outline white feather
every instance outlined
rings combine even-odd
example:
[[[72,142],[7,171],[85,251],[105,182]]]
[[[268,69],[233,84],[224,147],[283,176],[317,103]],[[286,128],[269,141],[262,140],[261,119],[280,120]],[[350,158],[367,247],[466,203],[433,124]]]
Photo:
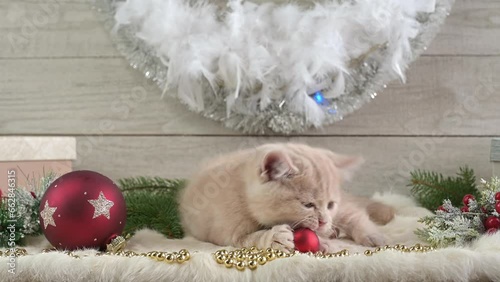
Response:
[[[436,0],[357,0],[354,4],[350,1],[340,4],[335,1],[319,4],[307,9],[291,3],[279,5],[268,3],[258,5],[240,0],[229,0],[227,13],[220,17],[218,7],[204,0],[195,4],[183,0],[128,0],[120,5],[115,16],[117,25],[133,25],[138,31],[136,35],[150,46],[168,67],[165,90],[177,96],[194,110],[202,111],[208,98],[217,92],[226,93],[227,116],[233,111],[244,112],[254,112],[265,109],[271,104],[286,101],[289,108],[304,114],[315,125],[319,125],[324,118],[323,109],[307,96],[306,89],[313,89],[319,85],[327,84],[325,95],[330,98],[343,95],[345,91],[345,78],[349,76],[351,62],[376,47],[386,44],[389,56],[380,59],[380,64],[388,73],[404,78],[404,71],[411,56],[410,40],[417,35],[420,25],[415,19],[416,13],[433,11]]]

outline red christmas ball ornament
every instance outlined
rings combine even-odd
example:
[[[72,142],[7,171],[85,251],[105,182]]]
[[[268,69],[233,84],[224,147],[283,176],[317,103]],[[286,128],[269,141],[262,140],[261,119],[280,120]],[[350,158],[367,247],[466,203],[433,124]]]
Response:
[[[123,231],[126,221],[126,206],[122,192],[109,178],[96,172],[90,171],[74,171],[61,176],[52,183],[46,191],[40,202],[40,219],[41,229],[49,242],[58,249],[73,250],[83,248],[96,248],[103,249],[115,237]]]
[[[500,192],[497,192],[497,194],[496,192],[494,196],[496,201],[500,201]]]
[[[483,213],[488,213],[487,209],[483,206],[482,205],[481,210]]]
[[[500,201],[496,203],[495,205],[495,209],[499,214],[500,212]]]
[[[319,250],[320,245],[319,243],[319,239],[315,232],[310,229],[306,228],[300,228],[294,231],[294,240],[295,248],[299,251],[303,253],[308,252],[318,252]]]
[[[492,228],[497,229],[499,229],[500,227],[500,219],[494,216],[490,216],[485,220],[484,225],[487,230]]]
[[[470,194],[466,194],[463,198],[463,201],[464,205],[468,206],[469,205],[469,201],[471,200],[475,200],[475,197],[474,196]]]
[[[465,213],[463,212],[469,212],[469,208],[466,206],[464,206],[461,208],[461,212]]]

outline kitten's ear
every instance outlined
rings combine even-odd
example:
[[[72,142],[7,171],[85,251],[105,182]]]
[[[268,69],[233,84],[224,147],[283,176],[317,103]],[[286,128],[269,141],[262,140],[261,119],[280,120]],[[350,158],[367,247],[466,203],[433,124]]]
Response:
[[[298,170],[293,164],[293,163],[289,156],[285,153],[281,151],[271,151],[266,154],[263,159],[261,164],[260,171],[261,172],[260,176],[266,181],[272,181],[281,179],[297,172]]]
[[[344,180],[349,181],[352,179],[354,172],[358,170],[365,161],[363,157],[359,156],[351,156],[341,155],[333,153],[332,157],[331,157],[335,165],[339,169],[342,174]]]

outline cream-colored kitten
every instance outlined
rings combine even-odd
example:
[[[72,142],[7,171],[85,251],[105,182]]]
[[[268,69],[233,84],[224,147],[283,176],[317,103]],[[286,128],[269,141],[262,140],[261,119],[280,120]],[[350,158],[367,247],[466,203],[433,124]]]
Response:
[[[210,161],[190,182],[181,195],[180,202],[182,224],[186,233],[198,239],[220,245],[230,245],[240,247],[256,246],[262,248],[270,247],[286,250],[294,249],[292,228],[305,227],[314,230],[320,238],[322,252],[335,249],[335,242],[330,240],[338,235],[336,229],[342,230],[356,242],[368,246],[384,245],[385,241],[383,236],[369,217],[380,223],[386,223],[393,218],[392,209],[382,204],[349,195],[341,190],[341,184],[351,177],[352,173],[362,162],[362,158],[342,156],[327,150],[300,144],[268,144],[252,149],[240,151]]]

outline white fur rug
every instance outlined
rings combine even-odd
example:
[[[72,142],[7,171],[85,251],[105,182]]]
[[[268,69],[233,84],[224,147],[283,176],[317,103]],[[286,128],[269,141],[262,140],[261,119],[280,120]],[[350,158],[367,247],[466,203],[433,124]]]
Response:
[[[8,258],[0,258],[0,281],[7,281],[500,281],[500,233],[483,237],[466,248],[446,248],[427,253],[402,253],[395,251],[384,251],[369,257],[363,255],[323,259],[314,258],[303,254],[288,258],[275,260],[253,270],[239,271],[235,269],[227,269],[215,262],[212,253],[222,247],[197,241],[191,238],[179,240],[170,240],[151,230],[142,230],[130,239],[127,249],[139,252],[154,251],[177,251],[185,247],[191,254],[191,260],[181,265],[157,262],[147,258],[137,257],[131,258],[107,256],[92,256],[96,252],[92,250],[78,251],[79,255],[90,255],[76,260],[60,252],[40,253],[41,249],[48,247],[48,243],[42,238],[35,238],[26,249],[31,255],[17,258],[16,274],[8,274]],[[430,212],[417,206],[409,198],[395,195],[373,196],[396,207],[397,213],[395,220],[380,229],[388,236],[390,244],[412,245],[420,241],[413,234],[413,230],[418,227],[417,219]],[[368,248],[344,240],[339,240],[339,248],[348,248],[351,253],[362,252]]]

